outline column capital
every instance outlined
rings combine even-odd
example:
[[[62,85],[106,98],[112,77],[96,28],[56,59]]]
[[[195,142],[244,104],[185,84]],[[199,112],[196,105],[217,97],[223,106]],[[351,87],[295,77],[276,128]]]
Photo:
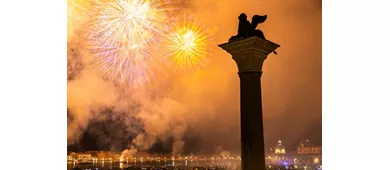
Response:
[[[270,53],[277,49],[280,45],[273,43],[273,42],[256,37],[251,37],[247,38],[239,39],[218,45],[223,49],[232,55],[238,67],[239,73],[246,72],[262,72],[262,66],[264,61]]]

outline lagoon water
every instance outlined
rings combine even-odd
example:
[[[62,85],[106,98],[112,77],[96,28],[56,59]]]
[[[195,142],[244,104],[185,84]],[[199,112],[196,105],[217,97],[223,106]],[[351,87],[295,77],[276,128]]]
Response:
[[[220,167],[217,169],[234,170],[238,170],[240,161],[231,160],[221,161],[189,161],[191,160],[185,161],[150,161],[138,162],[140,161],[135,162],[121,163],[110,162],[88,163],[67,163],[67,170],[107,170],[130,169],[138,169],[142,170],[153,169],[164,169],[162,168],[169,169],[187,169],[191,170],[197,167],[202,167],[215,168]],[[161,168],[155,168],[159,166]]]

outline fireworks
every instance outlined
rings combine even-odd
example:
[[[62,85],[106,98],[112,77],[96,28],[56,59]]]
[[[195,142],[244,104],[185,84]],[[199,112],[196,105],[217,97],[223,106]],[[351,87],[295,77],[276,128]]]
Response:
[[[74,19],[79,20],[79,21],[82,20],[82,15],[86,14],[87,11],[85,7],[84,6],[85,0],[67,0],[67,14],[68,22],[69,22]]]
[[[71,37],[74,33],[75,31],[80,29],[88,16],[88,12],[86,8],[87,5],[88,7],[86,0],[67,0],[67,25],[68,37]]]
[[[190,18],[183,17],[174,22],[171,32],[167,34],[167,50],[170,52],[167,56],[175,67],[187,71],[192,71],[200,67],[204,66],[207,62],[207,47],[210,39],[210,34],[205,31],[203,27],[201,27],[200,23]]]
[[[168,17],[166,13],[166,4],[161,0],[95,0],[92,6],[93,12],[93,16],[89,39],[91,43],[91,50],[96,60],[96,68],[112,80],[118,80],[122,83],[132,84],[136,83],[138,84],[148,81],[153,77],[153,73],[149,67],[149,63],[154,63],[150,56],[149,49],[158,42],[160,33],[164,31],[164,25]]]
[[[68,24],[71,16],[73,21],[70,25],[77,23],[73,19],[79,17],[78,13],[88,14],[83,23],[87,23],[88,27],[85,27],[87,32],[88,52],[92,55],[91,66],[97,70],[107,79],[121,85],[140,85],[151,82],[155,76],[156,71],[162,71],[159,63],[152,59],[154,57],[160,57],[161,50],[169,52],[166,56],[175,68],[183,69],[192,71],[206,64],[208,59],[207,47],[209,42],[209,35],[198,22],[189,18],[181,18],[171,23],[171,15],[175,10],[174,6],[170,0],[68,0]],[[151,55],[154,48],[158,50],[157,54]],[[83,28],[84,24],[77,27]],[[162,45],[160,40],[165,40]]]

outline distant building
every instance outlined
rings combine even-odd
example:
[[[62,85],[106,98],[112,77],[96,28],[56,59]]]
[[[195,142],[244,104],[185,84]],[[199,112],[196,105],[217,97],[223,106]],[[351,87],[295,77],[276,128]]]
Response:
[[[231,155],[229,151],[223,151],[218,155],[223,158],[227,158],[231,156],[229,155]]]
[[[322,151],[321,146],[316,146],[311,144],[309,140],[302,141],[297,147],[297,151],[287,152],[287,151],[283,144],[281,140],[279,140],[276,146],[270,149],[271,151],[266,157],[266,164],[269,165],[273,165],[284,166],[291,165],[299,167],[310,166],[316,167],[320,167],[322,164],[322,157],[321,153]]]
[[[90,160],[91,160],[92,155],[87,153],[81,153],[77,154],[77,159],[80,161],[85,161],[83,162]]]
[[[68,153],[67,158],[68,161],[72,161],[77,159],[77,153],[73,152],[69,152],[71,153]]]
[[[322,147],[320,146],[316,146],[311,144],[309,140],[305,140],[304,142],[303,140],[297,148],[297,154],[321,154],[322,152]]]
[[[141,151],[139,151],[134,154],[134,158],[136,158],[138,160],[146,160],[150,159],[153,155],[147,152]]]
[[[85,153],[90,154],[91,154],[91,156],[95,158],[99,156],[98,155],[100,151],[88,151]]]
[[[105,152],[101,151],[97,153],[97,159],[100,160],[104,160],[105,156]]]
[[[86,151],[88,152],[80,153],[76,153],[77,156],[76,156],[78,160],[82,160],[97,161],[114,161],[119,160],[120,154],[118,153],[113,152],[109,151]]]
[[[278,142],[276,146],[274,148],[274,153],[277,154],[286,154],[286,149],[284,145],[283,145],[281,140],[278,140]]]

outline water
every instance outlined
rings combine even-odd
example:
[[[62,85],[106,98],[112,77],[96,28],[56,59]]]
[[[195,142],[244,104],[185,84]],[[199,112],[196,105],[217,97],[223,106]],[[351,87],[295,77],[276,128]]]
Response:
[[[144,169],[142,170],[151,169],[159,169],[157,168],[151,168],[154,167],[159,167],[169,169],[194,169],[197,167],[202,167],[215,168],[219,167],[219,169],[234,170],[238,170],[240,161],[231,160],[221,161],[203,161],[197,160],[189,161],[191,160],[169,161],[145,161],[141,162],[139,161],[135,162],[121,163],[109,162],[87,163],[67,163],[67,170],[106,170],[129,169]]]
[[[177,161],[166,161],[145,161],[141,162],[139,161],[135,162],[121,163],[109,162],[87,163],[68,163],[67,170],[175,170],[194,170],[198,167],[198,170],[240,170],[240,160],[221,160],[217,161],[199,160],[187,161],[183,160]],[[288,166],[272,166],[267,168],[270,170],[318,170],[318,168],[310,167],[302,168],[304,167],[295,168]]]

